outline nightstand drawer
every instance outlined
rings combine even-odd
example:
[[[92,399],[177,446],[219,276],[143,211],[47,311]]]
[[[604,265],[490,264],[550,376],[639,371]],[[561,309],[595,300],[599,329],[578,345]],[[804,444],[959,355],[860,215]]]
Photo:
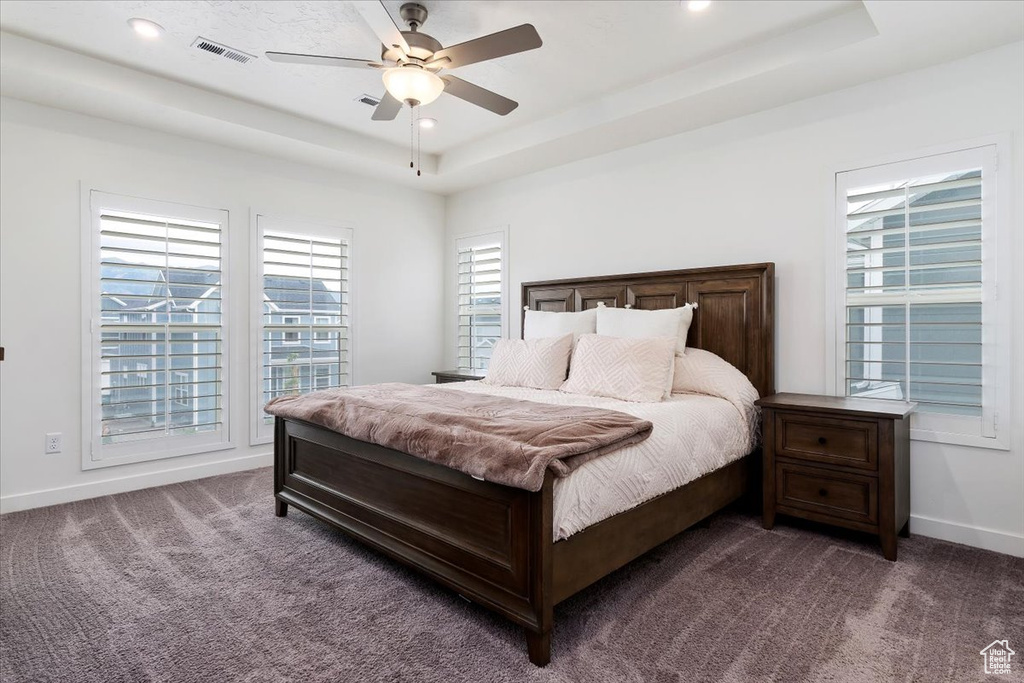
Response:
[[[873,525],[877,524],[877,503],[878,483],[876,478],[778,462],[776,466],[776,503],[780,508],[787,507]]]
[[[873,420],[858,420],[777,412],[775,419],[775,452],[777,457],[785,457],[837,465],[877,472],[878,436],[877,422]]]

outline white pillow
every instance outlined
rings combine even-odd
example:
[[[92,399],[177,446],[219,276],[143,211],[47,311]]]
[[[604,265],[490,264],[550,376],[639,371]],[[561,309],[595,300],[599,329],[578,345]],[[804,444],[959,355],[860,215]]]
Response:
[[[597,309],[591,309],[586,311],[576,312],[558,312],[527,310],[525,314],[523,335],[525,339],[543,338],[560,336],[572,333],[575,341],[581,334],[591,334],[596,332]]]
[[[757,390],[741,371],[714,353],[691,347],[681,356],[676,355],[672,392],[677,393],[693,393],[719,397],[731,403],[744,418],[749,431],[752,444],[756,443],[759,423],[759,409],[753,404],[759,397]]]
[[[672,309],[649,310],[618,308],[600,306],[597,310],[597,335],[630,338],[675,337],[677,341],[675,352],[680,355],[685,352],[687,335],[693,316],[693,304],[688,304],[683,307]]]
[[[573,343],[573,337],[570,333],[559,337],[522,340],[501,339],[495,344],[489,364],[488,371],[482,383],[499,386],[526,387],[541,389],[558,389],[566,377],[568,363]]]
[[[573,353],[569,379],[559,388],[562,392],[606,397],[635,402],[659,402],[664,398],[672,382],[676,340],[674,336],[655,338],[624,338],[595,335],[582,335],[579,340]]]

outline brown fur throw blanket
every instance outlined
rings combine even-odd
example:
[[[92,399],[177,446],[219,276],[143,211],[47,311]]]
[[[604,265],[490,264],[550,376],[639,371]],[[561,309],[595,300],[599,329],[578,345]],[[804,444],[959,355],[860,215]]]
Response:
[[[541,490],[547,468],[562,478],[588,460],[648,438],[653,427],[652,423],[624,413],[597,408],[553,405],[427,386],[392,383],[349,388],[326,390],[300,396],[283,396],[269,401],[264,410],[271,415],[313,423],[358,440],[370,442],[428,460],[492,482],[533,491]]]

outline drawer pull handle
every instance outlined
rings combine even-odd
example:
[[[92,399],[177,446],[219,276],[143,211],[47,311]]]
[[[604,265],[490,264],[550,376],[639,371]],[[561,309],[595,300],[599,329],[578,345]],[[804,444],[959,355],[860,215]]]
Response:
[[[823,497],[827,497],[828,493],[827,489],[823,488],[819,489],[819,495]]]
[[[818,443],[821,445],[825,445],[827,442],[827,438],[822,436],[818,438]]]

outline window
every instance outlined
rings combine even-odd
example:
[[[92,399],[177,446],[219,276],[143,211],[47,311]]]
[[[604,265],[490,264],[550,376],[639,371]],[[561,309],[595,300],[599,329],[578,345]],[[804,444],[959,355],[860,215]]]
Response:
[[[504,307],[507,296],[507,276],[504,258],[506,251],[506,231],[464,237],[456,239],[458,308],[457,313],[457,366],[460,371],[482,374],[486,371],[494,345],[501,338],[505,336],[506,325]]]
[[[254,246],[258,325],[255,340],[258,358],[256,384],[260,388],[254,397],[252,443],[267,443],[273,438],[273,418],[263,413],[263,406],[274,397],[299,394],[350,384],[350,324],[349,257],[351,229],[278,220],[258,214],[255,219],[258,237]]]
[[[85,269],[85,330],[88,380],[85,384],[83,468],[89,468],[210,451],[228,446],[226,332],[223,325],[225,281],[222,266],[227,212],[107,194],[92,191],[88,194],[91,228],[86,246],[91,267]]]
[[[314,330],[314,342],[319,343],[330,343],[332,340],[332,334],[329,328],[334,325],[332,316],[314,316],[313,320]]]
[[[331,388],[332,384],[331,379],[335,371],[331,365],[316,365],[314,368],[314,384],[313,388],[316,390]]]
[[[835,394],[912,401],[919,405],[914,420],[914,438],[998,446],[983,440],[997,438],[999,407],[1005,404],[1005,386],[1000,390],[1000,368],[1009,364],[999,356],[1009,345],[997,316],[996,287],[996,146],[991,145],[837,174],[838,271],[835,316]]]
[[[174,405],[172,409],[181,409],[190,410],[192,406],[191,397],[191,373],[175,371],[173,375],[171,387],[172,395],[172,400]]]
[[[300,341],[298,328],[301,323],[301,318],[297,316],[281,316],[281,324],[285,330],[281,334],[281,339],[284,344],[298,344]]]

